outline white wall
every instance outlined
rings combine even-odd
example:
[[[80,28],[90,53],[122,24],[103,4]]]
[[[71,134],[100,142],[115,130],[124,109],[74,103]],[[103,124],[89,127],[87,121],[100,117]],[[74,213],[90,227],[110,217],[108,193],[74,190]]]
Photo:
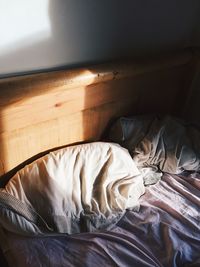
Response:
[[[0,76],[8,74],[51,68],[65,65],[84,64],[88,62],[98,62],[119,57],[127,57],[158,52],[165,50],[180,49],[191,45],[198,42],[200,34],[199,28],[200,0],[170,0],[166,1],[152,0],[95,0],[0,0]]]

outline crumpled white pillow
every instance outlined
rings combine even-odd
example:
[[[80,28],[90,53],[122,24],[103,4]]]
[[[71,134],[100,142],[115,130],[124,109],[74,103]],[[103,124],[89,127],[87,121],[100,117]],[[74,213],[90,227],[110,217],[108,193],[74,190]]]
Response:
[[[184,170],[200,172],[200,132],[198,128],[177,118],[166,116],[141,115],[130,117],[122,117],[117,120],[111,128],[109,134],[109,140],[119,143],[124,147],[128,149],[133,159],[139,168],[148,167],[159,168],[157,169],[163,172],[167,172],[173,174],[181,174]]]
[[[43,234],[52,232],[67,233],[76,233],[84,231],[93,231],[104,228],[109,228],[119,220],[126,209],[132,209],[138,207],[138,199],[145,191],[142,177],[139,171],[127,150],[114,143],[95,142],[91,143],[67,147],[50,153],[23,168],[14,176],[10,180],[5,187],[0,193],[0,198],[3,199],[4,207],[0,206],[0,222],[5,228],[9,226],[7,230],[29,234]]]

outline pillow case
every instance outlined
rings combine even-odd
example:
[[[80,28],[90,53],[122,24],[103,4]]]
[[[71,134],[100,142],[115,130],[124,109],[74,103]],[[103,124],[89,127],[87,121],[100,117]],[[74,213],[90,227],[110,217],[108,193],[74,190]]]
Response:
[[[192,171],[200,171],[200,132],[195,127],[188,125],[177,119],[169,116],[161,117],[157,117],[153,116],[138,116],[127,118],[119,118],[110,130],[109,135],[109,140],[120,143],[123,147],[127,148],[132,156],[138,167],[144,167],[148,166],[157,167],[160,171],[176,174],[180,173],[185,170]]]
[[[66,233],[70,234],[85,231],[93,231],[104,228],[108,229],[120,219],[126,209],[138,208],[138,199],[144,192],[143,178],[127,150],[115,144],[98,142],[64,148],[50,153],[23,168],[12,177],[4,188],[0,189],[0,225],[8,231],[20,234],[33,235],[41,234],[46,235],[53,233]]]

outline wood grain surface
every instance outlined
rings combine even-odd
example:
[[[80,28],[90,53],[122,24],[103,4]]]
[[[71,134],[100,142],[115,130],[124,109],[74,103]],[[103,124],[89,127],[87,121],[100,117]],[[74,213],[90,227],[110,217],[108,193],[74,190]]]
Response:
[[[185,90],[186,78],[191,68],[191,64],[193,56],[191,52],[186,51],[181,53],[169,55],[154,59],[119,63],[103,64],[82,69],[64,70],[0,79],[0,175],[3,175],[28,159],[42,152],[74,143],[81,142],[93,141],[101,139],[102,134],[109,123],[119,116],[125,115],[147,113],[163,113],[178,114],[179,110],[178,96]]]

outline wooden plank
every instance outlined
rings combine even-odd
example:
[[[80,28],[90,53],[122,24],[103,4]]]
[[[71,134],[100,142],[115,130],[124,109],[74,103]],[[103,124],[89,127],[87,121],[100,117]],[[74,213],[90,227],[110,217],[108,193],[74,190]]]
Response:
[[[166,55],[155,59],[147,60],[136,60],[133,62],[105,64],[94,66],[89,66],[82,69],[55,71],[37,74],[19,76],[10,78],[0,79],[0,110],[5,106],[22,101],[26,98],[39,95],[49,94],[50,91],[59,92],[63,90],[67,90],[72,88],[83,87],[87,86],[91,84],[100,83],[115,79],[120,79],[135,76],[137,75],[174,67],[186,64],[191,60],[193,55],[191,51],[186,51],[179,53]]]
[[[110,82],[112,83],[100,83],[88,86],[89,87],[80,87],[73,89],[60,92],[59,93],[51,92],[47,95],[43,95],[30,98],[20,102],[15,103],[6,107],[5,109],[1,111],[0,118],[2,122],[3,126],[0,130],[0,133],[10,131],[17,129],[26,127],[30,125],[35,124],[42,122],[71,114],[86,109],[102,105],[109,102],[116,101],[121,99],[122,91],[121,91],[123,86],[127,86],[126,93],[127,95],[131,96],[133,90],[128,82],[123,81],[123,83],[115,81]]]
[[[0,134],[4,132],[26,127],[30,125],[35,124],[67,115],[86,109],[87,109],[102,105],[109,102],[116,101],[120,101],[121,97],[125,94],[130,97],[140,94],[141,102],[141,110],[145,106],[150,106],[153,101],[156,108],[158,107],[161,98],[161,94],[167,98],[169,103],[165,103],[164,106],[173,104],[171,100],[179,87],[180,79],[183,78],[179,76],[182,72],[182,66],[174,70],[174,68],[145,74],[137,75],[139,76],[118,80],[113,80],[101,83],[90,85],[86,87],[79,87],[67,90],[63,90],[59,92],[50,92],[48,94],[26,98],[22,101],[14,103],[4,108],[0,113],[0,119],[2,126],[0,129]],[[149,94],[149,98],[145,98],[143,94]],[[163,104],[159,107],[162,108]],[[169,95],[169,89],[171,93]]]
[[[3,133],[1,139],[4,146],[3,152],[5,160],[4,171],[8,171],[17,165],[42,151],[48,150],[51,148],[59,147],[65,145],[84,141],[99,140],[100,137],[111,117],[126,114],[131,108],[135,101],[128,99],[120,102],[115,102],[92,109],[86,110],[82,112],[78,112],[65,117],[60,117],[56,119],[44,122],[10,132]]]
[[[107,124],[115,117],[132,113],[158,112],[165,113],[173,112],[177,99],[177,95],[181,89],[183,76],[192,57],[191,53],[186,52],[170,57],[165,57],[161,59],[122,64],[108,64],[76,70],[66,70],[18,77],[8,78],[0,80],[0,175],[11,170],[19,164],[36,155],[44,151],[58,147],[74,143],[99,139]],[[161,100],[164,95],[164,101]]]

